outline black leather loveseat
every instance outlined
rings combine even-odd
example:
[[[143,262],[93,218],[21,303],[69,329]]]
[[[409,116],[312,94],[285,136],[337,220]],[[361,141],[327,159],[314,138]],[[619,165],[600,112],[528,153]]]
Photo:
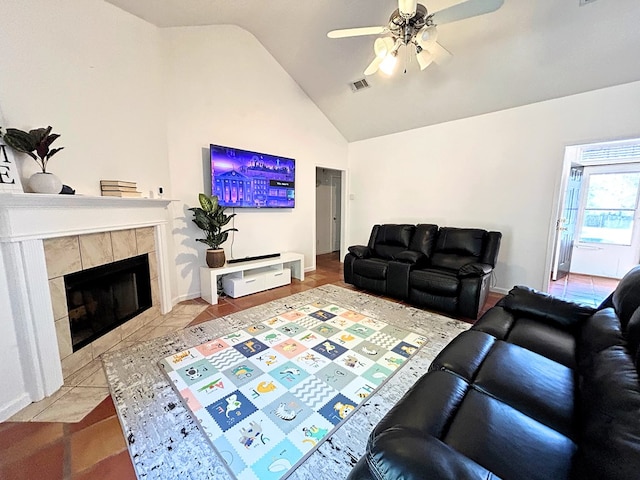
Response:
[[[407,301],[415,305],[463,317],[476,319],[489,291],[491,275],[496,263],[501,239],[501,233],[472,228],[439,227],[432,224],[385,224],[374,225],[367,246],[351,246],[344,262],[344,281],[358,287]]]
[[[636,267],[624,277],[615,292],[597,309],[563,301],[524,287],[516,287],[470,329],[457,337],[436,357],[429,370],[377,425],[369,438],[367,452],[349,476],[349,480],[378,479],[501,479],[505,480],[640,479],[640,388],[638,370],[640,362],[640,267]]]

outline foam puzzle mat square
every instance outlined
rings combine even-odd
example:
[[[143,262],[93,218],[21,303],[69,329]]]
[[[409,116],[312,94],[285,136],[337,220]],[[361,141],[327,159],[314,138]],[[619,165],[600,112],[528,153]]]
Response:
[[[240,480],[285,478],[302,462],[374,392],[424,344],[426,339],[418,334],[389,325],[384,322],[336,305],[314,303],[296,309],[254,325],[164,358],[159,363],[171,381],[173,386],[233,475]]]

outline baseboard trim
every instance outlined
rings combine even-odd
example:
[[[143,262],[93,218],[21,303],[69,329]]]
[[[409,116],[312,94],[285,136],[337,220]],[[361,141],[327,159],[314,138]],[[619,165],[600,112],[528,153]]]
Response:
[[[499,293],[505,295],[506,295],[509,293],[510,289],[503,288],[499,287],[492,287],[494,288],[490,288],[490,291],[494,293]]]
[[[22,393],[18,398],[14,399],[8,404],[0,406],[0,423],[6,420],[20,411],[31,403],[31,399],[27,393]]]

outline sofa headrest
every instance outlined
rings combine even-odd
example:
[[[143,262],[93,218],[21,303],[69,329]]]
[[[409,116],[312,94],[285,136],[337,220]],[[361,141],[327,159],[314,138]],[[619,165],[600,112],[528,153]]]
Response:
[[[392,259],[398,253],[408,249],[412,237],[415,230],[415,226],[406,224],[384,224],[378,226],[374,241],[373,248],[378,256],[382,258]]]
[[[456,254],[462,256],[480,257],[483,251],[485,235],[487,234],[486,230],[465,228],[441,227],[438,234],[435,251],[441,253]]]
[[[631,317],[640,305],[640,265],[630,270],[621,280],[614,292],[612,296],[612,304],[621,322],[624,331]]]
[[[431,257],[437,236],[438,232],[438,226],[433,224],[418,224],[410,244],[410,250],[422,253],[428,258]]]

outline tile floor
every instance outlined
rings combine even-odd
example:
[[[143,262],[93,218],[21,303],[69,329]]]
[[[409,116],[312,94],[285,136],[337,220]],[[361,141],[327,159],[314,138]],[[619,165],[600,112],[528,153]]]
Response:
[[[599,277],[573,273],[569,273],[567,276],[556,281],[551,281],[549,287],[549,293],[560,298],[597,307],[617,286],[620,280],[609,278]]]
[[[28,406],[9,420],[0,424],[0,480],[32,479],[47,480],[136,480],[135,475],[114,406],[109,395],[106,380],[99,360],[93,362],[67,380],[61,390],[51,397]],[[305,274],[304,283],[294,279],[290,285],[240,298],[221,298],[218,305],[209,305],[200,298],[178,304],[168,315],[160,316],[146,327],[145,331],[136,332],[114,348],[126,347],[142,340],[158,337],[182,328],[240,311],[250,307],[329,283],[353,289],[342,280],[342,265],[337,253],[317,256],[316,270]],[[500,299],[501,295],[491,293],[483,311],[491,307]]]

